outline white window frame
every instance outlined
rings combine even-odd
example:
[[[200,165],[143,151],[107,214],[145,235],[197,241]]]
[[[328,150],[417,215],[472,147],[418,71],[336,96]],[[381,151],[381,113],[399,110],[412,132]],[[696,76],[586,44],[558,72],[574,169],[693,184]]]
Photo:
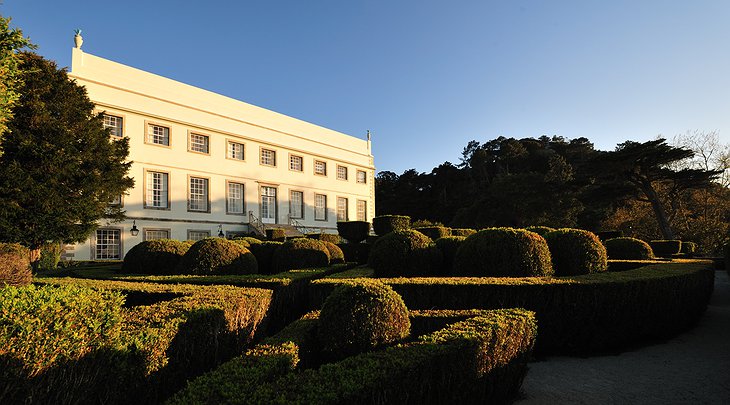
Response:
[[[323,176],[327,176],[327,162],[322,160],[314,160],[314,165],[313,163],[314,169],[314,174],[316,175]],[[318,165],[322,165],[321,166],[323,170],[319,171],[318,169]]]
[[[232,181],[226,181],[226,213],[232,215],[245,215],[245,184],[240,182]],[[233,185],[240,186],[240,198],[235,198],[231,194],[231,186]],[[235,211],[232,209],[237,200],[240,200],[240,212]]]
[[[348,181],[348,170],[347,166],[339,165],[337,165],[337,172],[336,176],[338,180]]]
[[[118,115],[103,113],[103,126],[110,129],[110,135],[117,138],[122,138],[124,135],[124,117]]]
[[[210,213],[210,179],[205,177],[195,176],[188,176],[188,212],[197,212]]]
[[[188,151],[194,153],[209,155],[210,153],[210,136],[202,134],[195,132],[189,132],[188,141]]]
[[[290,204],[289,210],[291,218],[298,219],[304,219],[304,192],[299,190],[290,190],[290,196],[289,200]],[[297,205],[294,196],[295,194],[299,196],[299,200]],[[297,213],[294,208],[297,208],[299,212]]]
[[[349,206],[348,208],[349,203],[348,199],[345,197],[339,197],[338,195],[337,200],[337,221],[348,221],[349,215]],[[340,206],[343,201],[344,203],[344,208]]]
[[[315,193],[315,215],[314,217],[315,221],[327,221],[327,194],[319,194]],[[319,203],[323,202],[323,204]]]
[[[142,232],[143,234],[143,240],[146,241],[165,239],[170,239],[171,229],[167,228],[143,228]],[[153,234],[157,233],[161,234],[154,237],[150,238],[149,234]]]
[[[239,161],[245,161],[245,145],[244,143],[231,140],[227,140],[226,151],[226,158],[229,159]],[[237,156],[234,149],[234,145],[240,146],[240,157]]]
[[[289,154],[289,170],[292,171],[299,172],[303,172],[303,166],[304,166],[303,162],[304,158],[303,157],[299,155]]]
[[[356,172],[356,182],[359,184],[366,184],[367,182],[367,173],[366,171],[358,170]]]
[[[144,188],[144,208],[149,209],[170,209],[170,174],[166,172],[154,170],[145,170],[145,174],[144,179],[145,183]],[[161,182],[159,187],[155,187],[154,179],[154,174],[159,174],[161,180],[164,179],[164,184]],[[159,205],[155,205],[155,193],[159,191]],[[152,182],[150,182],[150,175],[152,175]]]
[[[95,260],[119,260],[123,259],[123,231],[121,228],[111,227],[96,228],[98,229],[92,234],[91,253],[91,257]],[[105,255],[100,255],[100,233],[113,233],[117,235],[112,241],[116,240],[117,243],[113,245],[108,243],[104,243],[101,245],[112,247],[111,253],[116,251],[116,255],[103,254]],[[110,238],[103,238],[103,242],[107,242]]]
[[[171,130],[169,126],[164,125],[152,122],[146,122],[145,141],[146,144],[160,146],[169,148],[171,143]],[[161,129],[163,133],[155,133],[157,129]]]
[[[368,221],[367,214],[367,201],[363,200],[357,200],[356,203],[356,209],[357,211],[356,216],[358,221]]]
[[[261,147],[260,152],[260,164],[264,166],[276,167],[276,150]]]
[[[187,232],[187,240],[191,240],[195,241],[210,237],[211,231],[209,230],[204,230],[188,229]],[[197,237],[193,238],[193,234],[197,234],[195,233],[200,234],[201,237]]]

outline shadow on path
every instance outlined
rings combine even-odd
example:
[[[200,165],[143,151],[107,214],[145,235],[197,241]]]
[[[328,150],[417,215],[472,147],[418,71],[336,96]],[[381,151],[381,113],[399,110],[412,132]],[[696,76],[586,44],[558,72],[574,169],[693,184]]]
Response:
[[[613,356],[604,356],[587,358],[553,357],[529,364],[530,368],[522,387],[522,399],[515,402],[520,405],[537,404],[730,404],[730,280],[726,271],[716,271],[714,292],[706,312],[695,328],[666,342]]]

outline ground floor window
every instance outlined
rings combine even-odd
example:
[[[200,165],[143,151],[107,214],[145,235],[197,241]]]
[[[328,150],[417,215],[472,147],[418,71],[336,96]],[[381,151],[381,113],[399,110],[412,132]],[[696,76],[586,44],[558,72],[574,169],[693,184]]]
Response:
[[[327,199],[326,195],[320,194],[315,194],[315,220],[327,220]]]
[[[299,191],[290,191],[290,217],[293,218],[299,219],[303,218],[303,192]]]
[[[102,228],[96,230],[95,237],[95,244],[93,249],[94,253],[94,259],[99,260],[117,260],[121,259],[121,230],[118,229]]]
[[[170,239],[170,229],[144,229],[144,240],[146,241],[164,239]]]
[[[187,240],[196,241],[209,237],[210,237],[210,231],[208,230],[188,230],[187,233]]]
[[[367,202],[363,200],[358,200],[357,203],[357,221],[367,221]]]
[[[348,221],[348,202],[347,198],[342,197],[338,197],[337,200],[337,220],[340,221]]]

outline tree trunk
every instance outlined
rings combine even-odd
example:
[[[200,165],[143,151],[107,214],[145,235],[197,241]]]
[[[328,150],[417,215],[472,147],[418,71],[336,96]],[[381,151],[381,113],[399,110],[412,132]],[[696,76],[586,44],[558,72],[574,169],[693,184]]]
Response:
[[[664,239],[669,240],[675,239],[675,237],[668,220],[666,212],[650,180],[646,179],[642,179],[640,185],[642,190],[651,204]]]
[[[29,257],[31,266],[33,270],[33,272],[37,272],[40,262],[41,252],[41,248],[39,247],[31,247]]]

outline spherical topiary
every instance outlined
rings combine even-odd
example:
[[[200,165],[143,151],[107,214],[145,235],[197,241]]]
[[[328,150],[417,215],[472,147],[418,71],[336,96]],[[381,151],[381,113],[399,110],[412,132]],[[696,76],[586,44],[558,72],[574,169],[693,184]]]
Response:
[[[273,241],[278,241],[282,242],[285,241],[286,237],[286,233],[285,229],[281,228],[267,228],[266,230],[265,228],[266,237],[268,240]]]
[[[188,250],[190,245],[180,241],[168,239],[158,239],[160,240],[143,241],[132,247],[125,256],[120,271],[123,273],[130,273],[156,275],[167,275],[175,273],[177,265]]]
[[[545,239],[536,233],[521,229],[505,228],[488,228],[468,237],[463,241],[455,256],[453,268],[455,274],[460,275],[494,277],[518,277],[549,276],[553,275],[550,253]]]
[[[373,217],[373,231],[379,236],[383,236],[391,232],[398,230],[410,229],[410,222],[411,218],[409,216],[393,215],[385,215],[381,216]]]
[[[435,244],[442,254],[443,260],[443,267],[442,274],[448,274],[452,272],[453,262],[458,249],[466,238],[463,236],[446,236],[436,240]]]
[[[264,241],[264,242],[256,244],[255,243],[250,245],[249,249],[257,259],[258,265],[258,270],[260,274],[274,274],[276,271],[274,264],[274,256],[276,251],[284,242]]]
[[[438,274],[441,268],[442,256],[435,244],[430,238],[415,230],[398,230],[390,233],[378,239],[372,247],[369,258],[368,263],[373,269],[376,277],[419,276],[425,276]]]
[[[338,246],[333,243],[326,241],[320,241],[325,245],[329,253],[330,259],[330,264],[334,264],[345,263],[345,257],[343,252]]]
[[[662,257],[672,257],[672,255],[680,253],[682,244],[681,240],[650,240],[649,244],[655,256]]]
[[[588,231],[577,229],[565,228],[552,231],[544,235],[545,240],[547,241],[552,259],[553,268],[556,276],[568,276],[603,272],[607,270],[607,256],[605,248],[596,235]]]
[[[451,236],[451,229],[443,226],[429,226],[425,227],[413,228],[420,232],[432,239],[434,241],[442,237]]]
[[[366,239],[370,231],[370,223],[365,221],[337,221],[337,227],[339,235],[350,243],[360,243]]]
[[[336,287],[326,300],[320,312],[318,332],[319,340],[324,350],[339,357],[351,355],[365,351],[406,338],[409,334],[410,326],[409,313],[401,297],[390,287],[374,280],[359,280],[346,283]]]
[[[636,238],[626,237],[620,237],[607,240],[603,243],[607,251],[608,259],[615,260],[645,260],[654,258],[654,254],[651,247],[645,242]]]
[[[21,245],[16,243],[0,243],[0,289],[6,285],[13,286],[23,286],[32,283],[32,272],[30,264],[30,251]]]
[[[248,237],[239,237],[232,239],[230,239],[234,242],[240,243],[244,243],[244,242],[249,246],[243,245],[247,247],[254,244],[259,244],[263,241],[257,238],[251,237],[246,236]]]
[[[477,232],[477,231],[473,229],[463,228],[451,228],[451,236],[460,236],[467,237]]]
[[[322,241],[305,238],[300,238],[285,242],[278,248],[274,254],[275,272],[282,272],[294,269],[298,269],[316,267],[325,267],[329,265],[330,256],[327,247]]]
[[[246,248],[239,244],[222,238],[205,238],[194,243],[181,259],[178,265],[177,271],[182,274],[254,274],[258,272],[258,264],[256,259],[252,253]]]
[[[340,235],[336,234],[323,233],[319,233],[317,234],[310,234],[306,237],[313,239],[330,242],[330,243],[337,244],[342,242]]]
[[[530,226],[523,229],[533,232],[539,234],[539,235],[544,237],[547,233],[554,231],[555,229],[550,227],[544,226]]]

